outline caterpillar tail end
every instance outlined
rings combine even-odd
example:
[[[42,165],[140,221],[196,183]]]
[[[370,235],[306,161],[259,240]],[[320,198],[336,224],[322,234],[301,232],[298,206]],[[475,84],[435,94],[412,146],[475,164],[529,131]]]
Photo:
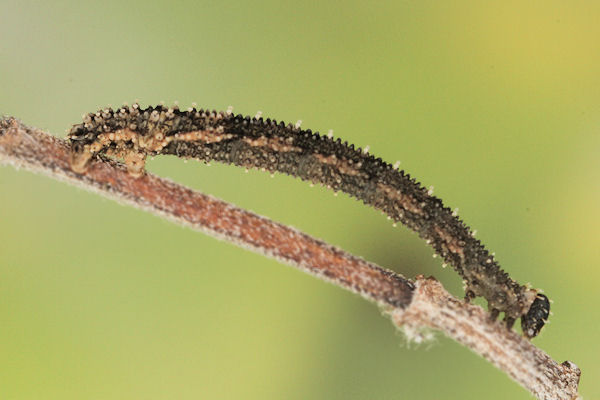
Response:
[[[135,151],[131,151],[124,157],[125,163],[127,167],[127,170],[130,175],[135,178],[139,178],[145,174],[145,167],[146,155],[143,153]]]
[[[90,159],[92,158],[92,154],[86,151],[80,152],[81,151],[72,150],[71,155],[70,163],[71,169],[75,172],[79,174],[83,174],[87,171]]]

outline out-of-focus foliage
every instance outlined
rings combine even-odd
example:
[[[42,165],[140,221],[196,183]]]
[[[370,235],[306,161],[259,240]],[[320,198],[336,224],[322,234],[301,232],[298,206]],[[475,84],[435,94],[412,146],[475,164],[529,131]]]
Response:
[[[571,359],[583,369],[582,394],[587,398],[600,397],[600,369],[598,272],[600,181],[600,6],[593,2],[480,2],[476,1],[326,2],[136,2],[0,1],[0,112],[61,135],[86,112],[138,98],[143,106],[163,101],[221,109],[233,104],[236,112],[273,117],[321,131],[329,130],[391,162],[400,159],[403,167],[446,201],[475,229],[512,277],[544,289],[554,302],[551,322],[534,342],[560,361]],[[0,399],[198,399],[326,399],[528,399],[530,395],[484,361],[444,337],[424,347],[408,345],[376,309],[359,298],[268,259],[63,184],[9,168],[0,168]],[[151,170],[303,230],[409,277],[419,273],[438,276],[455,294],[461,295],[460,281],[450,269],[442,269],[422,240],[351,199],[284,177],[214,165],[210,167],[161,157],[150,163]]]

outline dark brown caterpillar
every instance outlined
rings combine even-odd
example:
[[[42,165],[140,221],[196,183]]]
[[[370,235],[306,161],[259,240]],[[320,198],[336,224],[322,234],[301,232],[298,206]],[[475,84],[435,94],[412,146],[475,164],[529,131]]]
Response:
[[[84,122],[72,128],[68,137],[72,144],[72,169],[77,172],[84,172],[89,160],[96,155],[106,155],[124,159],[132,175],[143,175],[146,156],[167,154],[209,162],[213,161],[283,173],[326,186],[336,191],[342,191],[385,213],[393,220],[401,222],[419,234],[447,263],[451,264],[464,280],[467,301],[477,296],[483,296],[488,302],[491,317],[495,319],[503,311],[508,328],[520,317],[524,334],[531,339],[539,333],[549,314],[549,301],[545,296],[512,280],[460,219],[436,197],[407,174],[360,149],[341,141],[269,119],[246,117],[225,112],[190,109],[186,111],[160,106],[142,109],[136,104],[114,110],[108,108],[84,116]]]

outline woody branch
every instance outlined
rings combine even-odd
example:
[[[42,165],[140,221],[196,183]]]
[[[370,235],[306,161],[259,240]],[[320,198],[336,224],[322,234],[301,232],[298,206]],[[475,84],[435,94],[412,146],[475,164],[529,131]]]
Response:
[[[0,118],[0,163],[41,173],[150,212],[154,214],[276,259],[358,294],[380,305],[396,325],[412,335],[417,335],[425,328],[432,328],[440,331],[488,360],[540,399],[578,399],[579,369],[571,362],[557,363],[527,340],[490,319],[488,313],[480,307],[464,303],[448,294],[439,282],[432,278],[418,277],[412,281],[294,229],[270,220],[170,181],[150,174],[137,178],[128,173],[122,165],[113,160],[94,159],[85,173],[75,173],[70,166],[70,145],[65,141],[25,125],[11,117]]]

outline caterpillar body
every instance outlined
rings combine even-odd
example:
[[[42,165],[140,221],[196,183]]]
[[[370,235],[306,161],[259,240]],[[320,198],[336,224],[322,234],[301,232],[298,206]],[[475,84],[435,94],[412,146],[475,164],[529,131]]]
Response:
[[[509,329],[519,317],[524,335],[530,339],[538,334],[548,317],[550,305],[546,296],[511,279],[465,224],[435,196],[409,175],[363,150],[340,140],[269,119],[245,117],[227,112],[191,109],[182,112],[176,107],[155,106],[142,109],[137,103],[114,110],[107,108],[84,116],[83,123],[74,126],[68,136],[72,146],[72,170],[83,174],[90,159],[97,155],[104,155],[123,159],[132,175],[144,174],[146,156],[167,155],[232,164],[246,168],[259,168],[273,173],[278,172],[323,185],[335,191],[342,191],[383,212],[396,222],[401,222],[427,241],[439,255],[459,273],[464,282],[466,301],[480,295],[487,300],[491,317],[495,319],[500,312],[504,312],[504,320]]]

